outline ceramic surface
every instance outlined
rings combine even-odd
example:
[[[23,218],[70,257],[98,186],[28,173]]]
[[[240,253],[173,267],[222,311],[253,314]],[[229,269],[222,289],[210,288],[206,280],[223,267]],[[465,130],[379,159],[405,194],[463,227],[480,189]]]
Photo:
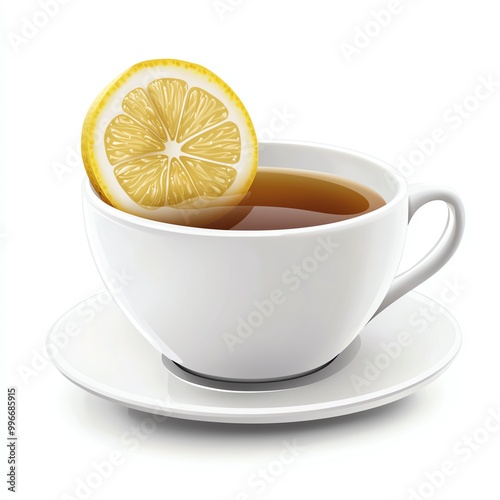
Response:
[[[315,373],[289,381],[252,384],[208,381],[185,373],[179,368],[170,371],[171,362],[163,363],[161,354],[146,341],[114,303],[106,291],[72,308],[54,325],[47,338],[48,348],[53,364],[73,383],[96,395],[138,410],[184,419],[240,423],[273,423],[312,420],[348,414],[383,405],[407,396],[435,379],[447,368],[458,353],[461,343],[461,334],[455,319],[436,303],[425,296],[412,292],[403,297],[372,320],[355,340],[330,364]],[[426,321],[430,314],[435,318],[433,322]]]

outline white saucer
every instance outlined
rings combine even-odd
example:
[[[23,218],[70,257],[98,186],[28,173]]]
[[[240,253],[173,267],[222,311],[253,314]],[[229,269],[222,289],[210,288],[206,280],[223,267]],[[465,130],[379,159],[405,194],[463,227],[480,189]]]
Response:
[[[273,423],[312,420],[349,414],[383,405],[407,396],[435,379],[448,367],[459,351],[461,343],[460,329],[452,315],[430,299],[414,292],[407,294],[373,319],[351,345],[327,366],[310,375],[283,382],[252,384],[208,381],[186,372],[161,356],[132,326],[107,294],[103,292],[72,308],[52,328],[47,337],[48,348],[53,364],[72,382],[94,394],[135,409],[178,418],[207,421],[241,423]]]

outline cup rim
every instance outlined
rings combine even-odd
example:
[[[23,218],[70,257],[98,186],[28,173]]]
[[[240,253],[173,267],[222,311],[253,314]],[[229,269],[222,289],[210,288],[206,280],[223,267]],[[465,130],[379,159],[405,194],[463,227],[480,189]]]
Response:
[[[393,179],[396,187],[396,194],[382,206],[370,212],[349,219],[313,226],[294,228],[280,229],[248,230],[214,229],[180,225],[166,222],[158,221],[134,215],[116,208],[103,201],[94,189],[88,177],[84,178],[82,189],[83,198],[98,211],[111,219],[127,224],[162,232],[197,235],[233,237],[268,237],[284,235],[301,234],[318,232],[362,224],[383,216],[397,205],[405,195],[407,184],[406,179],[387,163],[373,156],[347,148],[307,141],[287,140],[259,140],[259,146],[264,146],[268,144],[286,146],[290,145],[329,150],[361,158],[368,161],[384,171],[389,176]]]

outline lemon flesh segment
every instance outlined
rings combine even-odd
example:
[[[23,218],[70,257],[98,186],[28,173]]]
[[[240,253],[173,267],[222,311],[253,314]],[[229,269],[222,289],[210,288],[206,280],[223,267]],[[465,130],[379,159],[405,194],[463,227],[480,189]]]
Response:
[[[191,88],[188,93],[176,138],[177,142],[182,142],[197,133],[221,122],[228,118],[228,110],[220,101],[210,94],[202,89],[198,88]]]
[[[187,83],[182,80],[171,78],[164,78],[155,80],[149,84],[148,89],[149,96],[161,121],[166,125],[170,140],[175,140],[181,115],[184,106],[184,102],[188,87]]]
[[[165,143],[160,139],[139,123],[128,115],[120,114],[111,121],[106,130],[105,135],[105,147],[109,163],[114,166],[125,160],[144,156],[151,153],[162,152],[165,148]]]
[[[241,148],[241,140],[238,127],[233,122],[226,122],[209,130],[202,132],[184,144],[180,149],[185,153],[219,162],[234,164],[238,162],[240,158]]]
[[[233,91],[215,75],[200,66],[173,60],[158,60],[138,64],[119,77],[102,92],[89,111],[82,131],[82,156],[91,182],[104,201],[129,213],[166,222],[185,223],[186,219],[195,224],[224,215],[218,208],[235,206],[242,199],[253,181],[257,167],[257,141],[253,126],[245,108]],[[194,209],[186,217],[185,210]]]
[[[125,192],[134,200],[139,204],[146,207],[157,207],[165,205],[165,187],[168,171],[168,157],[164,155],[152,155],[150,156],[137,158],[129,161],[123,162],[114,169],[115,176]]]
[[[137,88],[127,94],[122,102],[122,108],[125,113],[144,127],[160,141],[166,141],[167,139],[162,122],[156,111],[145,90],[141,88]]]

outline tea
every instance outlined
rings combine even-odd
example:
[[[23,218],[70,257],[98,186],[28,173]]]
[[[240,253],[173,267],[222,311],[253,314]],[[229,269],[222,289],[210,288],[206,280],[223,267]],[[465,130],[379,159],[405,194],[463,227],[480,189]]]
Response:
[[[213,229],[250,230],[264,230],[297,228],[321,225],[346,220],[372,211],[385,205],[384,199],[372,189],[360,184],[333,174],[277,168],[259,168],[252,184],[245,198],[229,213],[209,226]]]

